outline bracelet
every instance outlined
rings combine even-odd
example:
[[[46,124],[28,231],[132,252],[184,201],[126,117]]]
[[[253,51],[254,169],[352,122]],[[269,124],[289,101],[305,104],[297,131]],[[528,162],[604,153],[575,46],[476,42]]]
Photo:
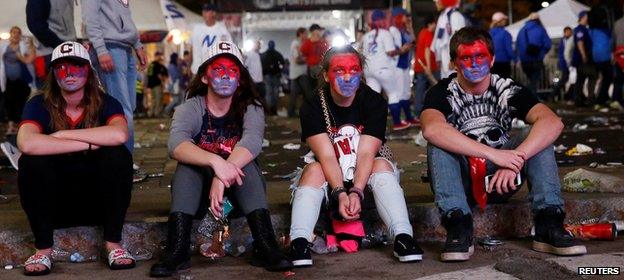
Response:
[[[357,194],[360,199],[360,201],[363,201],[364,199],[364,195],[363,191],[358,188],[354,187],[353,187],[349,190],[349,194],[353,193]]]
[[[339,196],[341,193],[345,193],[347,192],[346,188],[342,187],[337,187],[333,189],[332,188],[331,195],[332,199],[338,200]]]

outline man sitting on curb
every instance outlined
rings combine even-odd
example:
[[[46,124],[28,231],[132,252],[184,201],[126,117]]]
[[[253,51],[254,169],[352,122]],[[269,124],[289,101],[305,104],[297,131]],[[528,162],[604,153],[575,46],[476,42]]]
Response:
[[[565,216],[559,178],[552,144],[562,132],[563,124],[559,117],[546,106],[542,104],[526,89],[513,81],[489,72],[494,62],[492,40],[488,32],[475,28],[464,28],[455,33],[450,42],[450,56],[456,68],[457,72],[430,89],[426,95],[422,120],[423,135],[428,142],[428,159],[432,188],[435,194],[435,202],[442,215],[442,224],[447,232],[447,239],[441,257],[442,261],[467,261],[473,252],[473,223],[470,205],[477,203],[483,208],[487,199],[510,197],[519,186],[516,181],[519,172],[528,180],[534,216],[535,234],[533,241],[533,250],[560,255],[582,255],[587,250],[562,227]],[[533,125],[527,135],[511,138],[509,134],[513,118],[517,118]],[[486,185],[484,176],[488,174],[494,174]]]

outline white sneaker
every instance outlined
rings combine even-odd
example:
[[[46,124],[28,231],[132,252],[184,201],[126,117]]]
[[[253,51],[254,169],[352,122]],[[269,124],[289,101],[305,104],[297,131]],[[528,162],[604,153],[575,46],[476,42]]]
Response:
[[[0,144],[0,147],[2,151],[7,157],[14,168],[16,170],[18,170],[18,161],[21,156],[21,151],[16,147],[9,142],[4,142]]]

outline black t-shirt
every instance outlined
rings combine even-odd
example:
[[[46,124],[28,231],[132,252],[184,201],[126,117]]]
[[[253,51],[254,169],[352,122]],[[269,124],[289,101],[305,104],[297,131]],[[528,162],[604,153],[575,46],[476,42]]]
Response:
[[[344,128],[355,127],[359,133],[375,137],[385,142],[386,121],[388,112],[388,105],[386,100],[378,93],[374,91],[364,84],[361,84],[350,107],[341,107],[335,104],[329,92],[329,87],[324,90],[325,95],[329,108],[330,119],[332,130],[339,132]],[[323,133],[327,133],[327,129],[320,98],[317,92],[313,98],[306,99],[300,110],[300,117],[302,133],[301,139],[304,143],[308,137]]]
[[[242,130],[235,125],[234,121],[234,117],[230,114],[220,117],[215,117],[208,111],[202,116],[202,127],[199,133],[193,137],[194,142],[201,148],[209,152],[219,155],[225,159],[230,155],[236,145],[240,140],[242,136]]]
[[[147,74],[148,78],[147,87],[149,88],[153,88],[162,84],[162,82],[159,77],[159,75],[164,76],[168,76],[168,71],[166,67],[159,63],[155,61],[149,65],[149,66]]]
[[[36,95],[27,102],[23,111],[21,126],[22,123],[32,123],[39,127],[42,134],[48,135],[56,132],[52,126],[50,113],[44,105],[43,99],[43,95]],[[107,125],[113,118],[120,117],[125,118],[123,109],[120,103],[114,98],[108,95],[104,95],[103,100],[102,109],[99,118],[99,126]],[[72,129],[80,129],[84,128],[83,118],[84,114],[75,121],[68,120]]]
[[[512,119],[516,118],[526,121],[526,114],[539,102],[528,90],[510,79],[501,78],[497,75],[492,74],[490,86],[485,94],[478,95],[466,94],[459,85],[456,78],[456,73],[448,78],[442,80],[427,92],[424,103],[424,109],[434,109],[440,111],[446,118],[447,122],[467,136],[490,147],[501,148],[509,139],[508,133],[511,128]]]

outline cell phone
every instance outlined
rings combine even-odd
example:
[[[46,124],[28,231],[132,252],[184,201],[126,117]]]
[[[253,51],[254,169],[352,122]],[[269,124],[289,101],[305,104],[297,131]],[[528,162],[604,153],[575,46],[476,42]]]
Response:
[[[233,206],[232,204],[227,197],[224,197],[223,202],[221,216],[220,218],[216,216],[214,212],[213,212],[211,207],[209,210],[210,212],[216,220],[225,219],[229,213],[233,210]]]
[[[494,175],[495,174],[493,174],[485,176],[485,182],[484,187],[487,191],[487,188],[489,184],[490,181]],[[516,178],[514,186],[518,186],[521,185],[522,181],[521,180],[521,176],[519,172],[516,177]]]
[[[223,208],[222,214],[222,218],[228,217],[226,216],[233,210],[233,206],[229,199],[226,197],[225,196],[223,203],[222,210]]]

